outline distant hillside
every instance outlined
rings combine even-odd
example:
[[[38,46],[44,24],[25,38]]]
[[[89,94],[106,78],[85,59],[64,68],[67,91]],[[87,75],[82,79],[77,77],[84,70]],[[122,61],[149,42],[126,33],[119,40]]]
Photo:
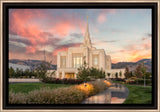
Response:
[[[117,64],[112,63],[112,69],[116,69],[125,68],[127,65],[132,72],[140,62],[141,63],[144,62],[145,66],[147,66],[148,69],[147,69],[150,73],[152,68],[151,61],[151,59],[144,59],[140,60],[136,62],[121,62],[115,63]],[[32,70],[36,68],[36,66],[40,64],[42,61],[43,60],[22,60],[16,59],[13,59],[9,60],[9,63],[17,64],[22,65],[30,66]],[[51,68],[52,70],[56,70],[57,69],[57,65],[51,65],[52,67]]]
[[[40,63],[41,65],[42,60],[22,60],[16,59],[12,59],[8,61],[10,62],[9,63],[17,64],[22,65],[30,66],[33,71]],[[51,65],[51,69],[53,70],[57,69],[57,65]]]
[[[144,62],[145,66],[147,67],[147,71],[151,72],[152,67],[151,69],[152,66],[151,59],[144,59],[140,60],[136,62],[121,62],[115,63],[117,64],[112,63],[112,69],[116,69],[125,68],[127,65],[131,71],[135,70],[136,66],[140,63]]]

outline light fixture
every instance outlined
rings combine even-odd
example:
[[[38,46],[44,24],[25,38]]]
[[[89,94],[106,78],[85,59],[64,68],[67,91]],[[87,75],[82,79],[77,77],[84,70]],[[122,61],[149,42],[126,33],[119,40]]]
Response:
[[[86,82],[85,80],[84,84],[85,88],[87,86]]]

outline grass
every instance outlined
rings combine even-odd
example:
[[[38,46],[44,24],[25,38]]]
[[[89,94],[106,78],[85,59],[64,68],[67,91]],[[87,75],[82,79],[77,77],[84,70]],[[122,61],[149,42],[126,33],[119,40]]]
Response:
[[[27,93],[33,90],[37,90],[38,89],[43,88],[43,83],[18,83],[14,84],[9,84],[9,91],[11,91],[11,90],[16,93],[20,92],[23,93]],[[61,87],[68,87],[71,85],[59,84],[45,84],[45,87],[50,87],[48,88],[55,89]]]
[[[124,103],[125,104],[151,104],[152,100],[152,88],[150,87],[137,86],[131,85],[125,85],[129,90],[129,94],[127,98]]]
[[[152,102],[152,87],[145,87],[142,85],[132,85],[127,84],[123,85],[126,86],[129,90],[129,94],[124,103],[122,104],[151,104]],[[122,81],[113,81],[113,83],[119,83]]]

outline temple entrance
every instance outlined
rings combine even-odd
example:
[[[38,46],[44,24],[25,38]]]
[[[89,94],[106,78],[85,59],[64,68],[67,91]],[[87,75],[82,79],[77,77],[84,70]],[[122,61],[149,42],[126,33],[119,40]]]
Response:
[[[60,79],[62,79],[62,73],[60,73],[59,76]]]
[[[65,78],[69,78],[74,79],[75,78],[75,74],[73,73],[65,73]]]

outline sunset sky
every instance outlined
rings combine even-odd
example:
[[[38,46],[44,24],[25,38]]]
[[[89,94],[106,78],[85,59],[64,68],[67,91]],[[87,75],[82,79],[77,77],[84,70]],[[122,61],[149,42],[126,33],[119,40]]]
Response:
[[[123,62],[123,61],[130,62],[135,62],[141,59],[147,58],[151,58],[151,25],[151,9],[10,9],[9,12],[9,59],[25,59],[44,60],[44,47],[46,52],[46,59],[50,62],[52,59],[53,64],[56,64],[56,55],[58,51],[66,51],[68,47],[72,47],[79,46],[83,41],[86,28],[87,18],[87,14],[89,18],[89,28],[91,39],[92,45],[98,49],[104,49],[107,55],[111,55],[112,63]]]

